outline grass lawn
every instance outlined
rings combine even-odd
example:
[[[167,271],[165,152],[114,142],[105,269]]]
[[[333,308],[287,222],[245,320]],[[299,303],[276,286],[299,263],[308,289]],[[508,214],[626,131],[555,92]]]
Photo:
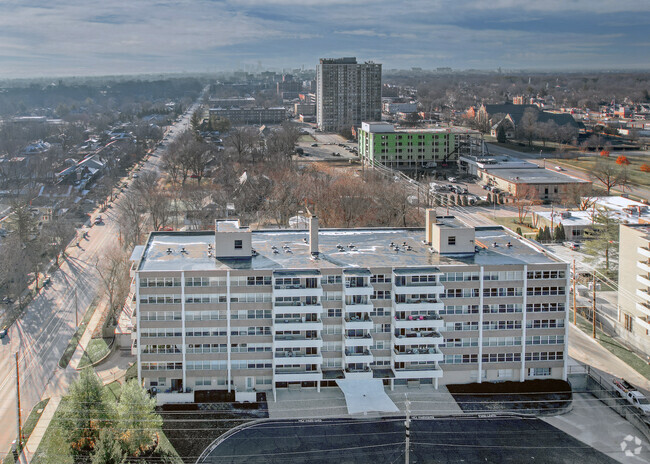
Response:
[[[316,139],[311,135],[300,135],[298,139],[298,142],[308,143],[312,143],[316,141]]]
[[[624,154],[631,163],[628,167],[628,172],[630,180],[630,184],[646,187],[650,187],[650,173],[640,171],[639,167],[643,164],[650,164],[646,156]],[[599,160],[601,157],[596,154],[588,156],[580,156],[574,159],[558,160],[558,164],[564,164],[590,172]],[[610,158],[613,164],[618,154],[610,154]],[[595,186],[603,186],[597,180],[594,183]]]
[[[650,379],[650,366],[647,362],[603,332],[597,326],[596,333],[596,340],[605,348],[617,357],[648,379]],[[577,327],[591,337],[593,328],[591,321],[582,316],[579,309],[577,320]],[[573,322],[573,311],[570,310],[569,320]]]
[[[35,405],[23,425],[23,433],[25,442],[27,442],[40,418],[44,409],[48,403],[50,399],[46,398]],[[3,464],[13,464],[14,462],[11,452],[7,454],[7,455],[3,461]]]
[[[491,217],[489,218],[498,224],[503,226],[515,232],[519,226],[524,234],[531,233],[536,233],[537,229],[532,228],[529,224],[518,224],[518,217]],[[530,212],[529,214],[527,217],[530,217]]]
[[[110,351],[109,343],[113,340],[109,339],[100,338],[102,339],[92,339],[89,344],[81,359],[78,367],[83,368],[93,364],[100,360],[107,355]]]
[[[99,300],[97,297],[91,304],[89,308],[84,315],[79,326],[69,342],[59,362],[59,367],[63,368],[67,367],[85,330],[97,307]]]
[[[115,381],[105,385],[105,387],[107,394],[111,399],[116,401],[120,399],[119,398],[121,390],[121,384],[117,381]]]

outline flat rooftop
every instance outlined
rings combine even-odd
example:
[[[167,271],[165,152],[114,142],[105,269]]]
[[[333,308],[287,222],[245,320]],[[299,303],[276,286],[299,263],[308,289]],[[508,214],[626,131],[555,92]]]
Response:
[[[398,127],[391,123],[372,121],[374,122],[362,122],[362,130],[366,130],[371,133],[383,133],[387,134],[392,133],[409,133],[414,134],[423,133],[447,133],[470,134],[479,134],[479,132],[475,130],[455,126],[449,127],[419,127],[415,128],[407,127]]]
[[[214,248],[215,240],[214,232],[152,232],[143,252],[138,269],[142,271],[155,271],[248,269],[261,270],[361,268],[382,267],[431,267],[449,265],[549,264],[557,261],[547,256],[519,237],[508,232],[500,226],[476,228],[476,244],[484,247],[472,255],[442,255],[429,251],[430,247],[422,242],[426,233],[423,228],[319,229],[319,259],[313,259],[309,251],[308,238],[309,232],[305,230],[261,230],[252,232],[252,247],[258,254],[248,259],[217,259],[208,255],[208,245]],[[390,246],[391,242],[399,246],[398,252]],[[411,247],[410,252],[403,246],[404,242]]]
[[[503,168],[492,169],[488,168],[485,170],[488,174],[514,183],[540,184],[561,183],[589,183],[587,181],[558,172],[547,169],[541,168],[511,168],[513,169]]]

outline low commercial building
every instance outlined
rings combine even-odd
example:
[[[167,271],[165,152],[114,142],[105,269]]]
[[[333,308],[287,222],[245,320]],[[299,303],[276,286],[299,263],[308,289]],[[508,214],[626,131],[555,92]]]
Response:
[[[479,132],[467,129],[454,127],[446,128],[410,128],[398,129],[392,124],[381,122],[363,122],[358,133],[359,154],[363,161],[372,165],[376,163],[396,169],[408,170],[435,167],[439,164],[444,164],[457,161],[461,155],[472,155],[482,153],[483,142]]]
[[[413,113],[417,112],[417,102],[408,102],[404,103],[396,102],[384,102],[382,106],[383,112],[387,114],[408,113]]]
[[[532,192],[536,194],[531,196],[543,201],[562,201],[573,196],[575,188],[588,188],[592,182],[577,178],[552,170],[533,165],[535,167],[525,168],[501,168],[497,167],[479,170],[478,175],[482,181],[514,196],[520,195],[524,192]]]
[[[618,302],[619,314],[616,330],[619,336],[638,351],[648,356],[650,350],[650,224],[623,224],[620,226],[619,249]]]
[[[317,217],[310,217],[309,230],[251,230],[235,220],[218,220],[214,231],[190,232],[153,232],[142,250],[134,255],[136,309],[133,318],[133,351],[137,356],[138,378],[147,388],[158,389],[165,401],[193,401],[193,390],[235,390],[237,395],[288,388],[326,388],[348,379],[381,383],[388,388],[397,385],[420,385],[435,389],[439,384],[548,378],[566,379],[567,346],[568,264],[554,260],[500,226],[471,228],[451,216],[437,216],[429,209],[425,228],[319,229]]]
[[[212,108],[209,110],[210,116],[220,117],[229,119],[232,124],[279,124],[288,119],[287,111],[284,107],[264,108],[259,107],[247,108],[240,108],[232,107],[230,108]]]

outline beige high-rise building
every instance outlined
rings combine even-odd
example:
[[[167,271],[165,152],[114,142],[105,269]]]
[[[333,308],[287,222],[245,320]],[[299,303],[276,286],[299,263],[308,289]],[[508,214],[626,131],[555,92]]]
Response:
[[[621,224],[619,240],[619,288],[618,297],[619,315],[616,327],[617,333],[638,351],[650,357],[650,224]]]
[[[567,343],[568,264],[552,259],[500,226],[471,228],[451,216],[436,216],[429,210],[425,228],[319,229],[317,217],[310,218],[310,230],[250,230],[235,220],[217,221],[215,232],[152,232],[135,264],[136,305],[133,336],[138,365],[138,377],[147,388],[157,388],[160,401],[192,401],[193,391],[221,389],[243,393],[294,387],[321,389],[347,379],[380,379],[386,387],[416,384],[435,389],[441,384],[566,377]]]
[[[381,121],[382,65],[373,62],[357,63],[356,58],[340,58],[338,59],[320,59],[317,69],[316,113],[318,128],[323,131],[337,131],[360,125],[362,121]]]

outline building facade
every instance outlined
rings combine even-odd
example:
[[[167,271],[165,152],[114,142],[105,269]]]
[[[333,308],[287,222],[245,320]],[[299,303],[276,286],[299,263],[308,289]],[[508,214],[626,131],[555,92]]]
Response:
[[[288,119],[287,111],[284,107],[266,108],[255,107],[249,108],[240,108],[232,107],[230,108],[212,108],[209,110],[210,116],[222,117],[230,120],[232,124],[279,124]]]
[[[618,297],[619,315],[616,330],[619,336],[638,351],[647,355],[650,351],[650,224],[621,224],[619,242],[619,288]]]
[[[133,351],[137,354],[138,376],[145,386],[172,395],[193,395],[188,390],[270,391],[295,386],[316,388],[335,386],[337,379],[382,379],[386,387],[413,383],[437,388],[439,384],[566,377],[567,343],[568,265],[549,258],[501,227],[470,228],[452,217],[437,217],[429,210],[425,229],[318,229],[317,218],[310,218],[310,230],[251,231],[235,221],[217,221],[215,232],[152,232],[139,257],[134,255],[136,309],[133,318]]]
[[[321,59],[317,67],[317,80],[316,111],[318,128],[323,131],[337,131],[359,125],[363,120],[381,120],[382,65],[373,62],[357,63],[356,58],[341,58],[339,59]]]
[[[363,122],[358,133],[359,155],[366,162],[372,165],[376,163],[397,169],[433,168],[440,163],[457,162],[460,155],[476,155],[482,153],[482,141],[479,131],[460,128],[402,129],[396,129],[394,125],[381,122]]]

